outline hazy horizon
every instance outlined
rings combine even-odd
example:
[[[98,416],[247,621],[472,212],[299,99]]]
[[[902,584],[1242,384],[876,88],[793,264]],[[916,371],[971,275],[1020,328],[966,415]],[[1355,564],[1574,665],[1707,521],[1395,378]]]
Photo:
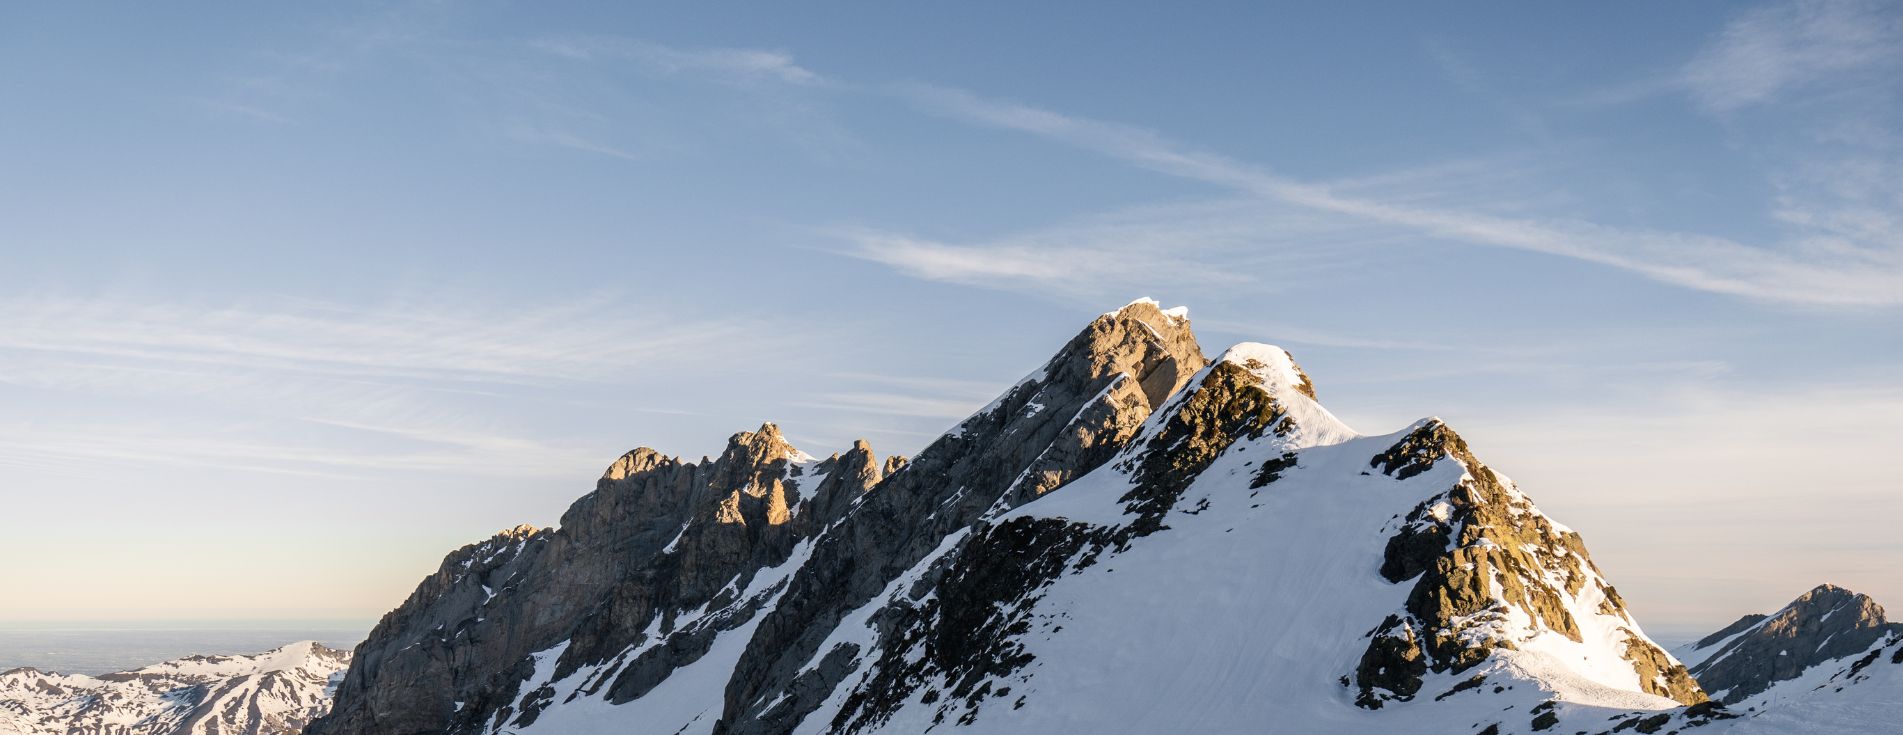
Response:
[[[11,110],[0,122],[0,518],[0,626],[135,620],[376,620],[453,550],[524,522],[550,527],[618,455],[638,445],[692,458],[719,453],[728,435],[775,420],[800,449],[823,457],[864,436],[880,455],[912,453],[1033,369],[1095,315],[1141,296],[1187,307],[1206,354],[1243,340],[1288,347],[1332,412],[1368,435],[1439,415],[1554,518],[1574,528],[1653,637],[1680,639],[1780,605],[1825,581],[1903,606],[1900,484],[1889,470],[1903,385],[1903,9],[1876,2],[1725,5],[1211,7],[1197,13],[1138,5],[789,8],[353,4],[190,13],[152,7],[18,6],[0,10],[0,88]]]

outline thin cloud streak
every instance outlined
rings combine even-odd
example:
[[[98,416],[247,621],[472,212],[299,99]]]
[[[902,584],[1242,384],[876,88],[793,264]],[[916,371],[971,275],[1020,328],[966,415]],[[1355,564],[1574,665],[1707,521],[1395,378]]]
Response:
[[[0,462],[64,474],[99,463],[154,464],[328,476],[407,471],[523,476],[554,473],[593,463],[583,452],[524,435],[512,423],[485,414],[578,382],[595,390],[652,379],[710,360],[736,360],[759,349],[781,350],[800,336],[783,325],[757,325],[738,320],[695,321],[598,302],[498,313],[417,305],[355,310],[311,303],[222,308],[95,299],[18,298],[0,304],[15,318],[0,328],[0,386],[12,391],[59,393],[73,419],[0,425]],[[126,423],[122,415],[141,406],[168,412],[189,404],[204,421],[147,426]]]
[[[62,466],[83,471],[103,463],[204,468],[339,479],[373,477],[390,471],[498,475],[528,478],[545,477],[563,468],[598,464],[600,457],[526,440],[506,440],[493,437],[445,441],[441,435],[416,433],[446,447],[432,451],[388,452],[351,451],[331,446],[307,446],[212,435],[179,435],[179,427],[138,431],[88,429],[82,432],[0,427],[0,461],[30,468],[35,463],[58,474]]]
[[[974,244],[953,244],[867,228],[838,228],[829,233],[852,246],[839,254],[879,263],[913,277],[993,289],[1028,289],[1094,303],[1153,290],[1163,283],[1192,283],[1202,286],[1284,287],[1304,275],[1351,267],[1376,246],[1392,245],[1391,233],[1260,200],[1246,199],[1139,207],[1045,227]],[[1258,279],[1272,273],[1273,285]]]
[[[1710,112],[1723,113],[1769,102],[1787,91],[1805,88],[1830,77],[1903,59],[1903,14],[1894,13],[1894,7],[1871,2],[1806,0],[1802,2],[1766,6],[1746,12],[1727,25],[1718,38],[1682,69],[1677,80],[1699,104]]]
[[[1183,146],[1144,129],[1070,116],[1030,106],[979,97],[965,90],[910,84],[899,92],[922,108],[975,124],[1029,133],[1103,154],[1161,173],[1231,188],[1268,200],[1406,230],[1449,241],[1512,248],[1560,256],[1627,270],[1654,280],[1693,289],[1789,303],[1847,306],[1891,306],[1903,303],[1903,255],[1896,248],[1841,246],[1829,251],[1779,252],[1706,235],[1614,228],[1587,222],[1509,218],[1453,209],[1413,206],[1343,195],[1330,188],[1286,178],[1225,157]],[[912,248],[911,252],[888,247],[869,250],[903,263],[913,273],[933,273],[932,259],[957,264],[946,252]]]
[[[328,375],[442,379],[502,383],[591,380],[691,357],[730,342],[757,337],[772,340],[773,330],[737,320],[684,321],[658,312],[638,318],[612,317],[587,304],[493,314],[422,305],[359,309],[322,305],[213,308],[98,299],[16,298],[0,303],[10,319],[0,330],[0,352],[137,360],[144,370],[160,365],[252,369]]]
[[[1420,203],[1417,197],[1381,197],[1349,194],[1347,188],[1297,181],[1238,161],[1176,143],[1149,131],[981,97],[963,90],[914,83],[893,90],[920,108],[981,125],[1027,132],[1099,152],[1162,173],[1228,187],[1265,200],[1448,241],[1527,250],[1623,269],[1653,280],[1692,289],[1788,303],[1845,306],[1892,306],[1903,302],[1903,251],[1885,241],[1802,238],[1778,248],[1755,246],[1703,234],[1608,227],[1585,221],[1508,217],[1460,208]],[[963,247],[900,233],[859,229],[839,232],[857,247],[847,254],[885,264],[913,277],[996,288],[1048,287],[1053,284],[1078,284],[1107,278],[1114,262],[1101,248],[1009,242]],[[685,49],[614,37],[541,38],[530,45],[546,53],[579,60],[622,60],[660,74],[692,74],[733,82],[769,81],[796,86],[834,85],[833,81],[796,63],[790,54],[754,49],[713,48]],[[1777,67],[1787,77],[1867,63],[1886,46],[1849,32],[1843,14],[1803,6],[1805,43],[1779,41],[1768,35],[1757,15],[1741,20],[1702,58],[1725,58],[1766,45],[1785,51]],[[540,141],[626,159],[633,157],[621,149],[559,134]],[[1686,86],[1738,84],[1694,71],[1709,62],[1695,61],[1683,75]],[[1820,219],[1795,210],[1782,213],[1783,222],[1801,227]],[[1188,267],[1186,275],[1216,277],[1233,272],[1222,267]],[[1849,47],[1837,53],[1802,52],[1814,46]],[[1749,97],[1771,88],[1749,87]]]
[[[797,64],[791,55],[783,52],[748,48],[682,48],[616,37],[589,36],[544,38],[531,41],[530,46],[538,51],[577,60],[624,60],[654,72],[666,74],[690,74],[717,77],[731,82],[772,81],[797,85],[818,85],[830,83],[825,77]]]

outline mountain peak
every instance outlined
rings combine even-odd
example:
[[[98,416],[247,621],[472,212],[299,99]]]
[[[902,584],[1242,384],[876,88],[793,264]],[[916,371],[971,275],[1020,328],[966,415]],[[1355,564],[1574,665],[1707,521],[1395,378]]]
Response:
[[[1116,310],[1105,312],[1104,316],[1115,316],[1134,311],[1140,313],[1152,312],[1175,321],[1188,321],[1189,308],[1185,306],[1179,306],[1167,308],[1162,307],[1160,302],[1150,297],[1139,297]]]
[[[1154,300],[1140,299],[1112,312],[1107,312],[1091,322],[1046,363],[1044,368],[1022,383],[1071,383],[1081,385],[1098,384],[1124,376],[1134,377],[1151,410],[1182,386],[1196,371],[1208,363],[1191,328],[1186,308],[1162,309]]]
[[[613,482],[622,480],[631,476],[648,472],[663,464],[674,460],[649,447],[637,447],[618,458],[606,469],[601,477],[599,482]]]
[[[1871,598],[1843,587],[1828,583],[1822,583],[1801,595],[1793,601],[1790,605],[1869,601],[1874,604]]]
[[[1809,668],[1865,651],[1887,632],[1899,627],[1886,621],[1883,608],[1869,597],[1832,584],[1822,584],[1808,591],[1770,615],[1746,616],[1727,628],[1688,647],[1683,653],[1693,675],[1719,700],[1732,704],[1754,697],[1779,682],[1795,678]]]
[[[1313,384],[1309,377],[1296,363],[1291,353],[1277,346],[1252,342],[1242,342],[1231,347],[1218,358],[1217,362],[1233,362],[1251,371],[1264,381],[1264,387],[1272,392],[1282,389],[1293,390],[1314,400],[1316,396]]]
[[[545,539],[454,557],[360,647],[367,662],[342,683],[335,713],[310,730],[313,735],[383,732],[581,732],[611,716],[615,729],[666,732],[921,732],[943,722],[1017,732],[1080,729],[1251,731],[1289,713],[1289,696],[1345,706],[1324,719],[1381,729],[1374,716],[1424,732],[1490,731],[1509,710],[1537,730],[1635,708],[1655,713],[1704,698],[1683,667],[1643,635],[1574,532],[1542,515],[1511,481],[1482,465],[1456,433],[1434,418],[1387,436],[1358,435],[1318,404],[1314,384],[1288,351],[1269,344],[1238,343],[1212,364],[1196,341],[1185,310],[1143,298],[1093,319],[1039,367],[911,459],[878,461],[867,444],[810,463],[771,423],[733,436],[719,459],[687,464],[646,449],[628,453]],[[1169,672],[1222,672],[1193,679],[1195,691],[1154,688]],[[1236,671],[1237,662],[1273,662],[1277,666]],[[1236,702],[1214,713],[1194,702]]]
[[[1835,619],[1840,616],[1847,617],[1856,624],[1879,626],[1886,622],[1883,608],[1872,598],[1842,587],[1826,583],[1817,586],[1801,595],[1772,617],[1787,615],[1798,618],[1813,617],[1821,619],[1827,617]]]
[[[720,460],[723,464],[739,459],[758,463],[769,463],[779,460],[806,461],[810,457],[789,443],[776,423],[764,422],[757,430],[738,432],[729,438],[728,445]]]
[[[497,534],[497,538],[512,540],[518,540],[529,537],[541,532],[543,529],[532,524],[523,523],[509,529],[504,529]]]

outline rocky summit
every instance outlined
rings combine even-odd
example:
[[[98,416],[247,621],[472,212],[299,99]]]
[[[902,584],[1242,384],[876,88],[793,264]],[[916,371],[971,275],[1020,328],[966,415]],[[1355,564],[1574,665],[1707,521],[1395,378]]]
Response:
[[[1678,651],[1700,682],[1736,714],[1733,730],[1738,735],[1802,733],[1861,733],[1894,732],[1903,720],[1903,625],[1886,621],[1882,607],[1869,597],[1829,584],[1816,587],[1772,614],[1752,614]]]
[[[973,732],[1461,733],[1718,731],[1749,720],[1711,700],[1688,669],[1644,634],[1578,534],[1550,517],[1444,422],[1429,418],[1386,435],[1355,432],[1320,404],[1318,386],[1284,349],[1246,342],[1207,359],[1184,311],[1141,300],[1094,319],[1049,360],[910,459],[879,458],[864,441],[820,459],[792,446],[772,423],[734,436],[718,457],[689,461],[640,448],[619,457],[552,530],[523,526],[453,552],[359,647],[330,714],[310,726],[313,735],[456,733],[919,733],[947,727]]]
[[[1873,646],[1903,633],[1903,624],[1887,622],[1883,608],[1869,597],[1827,583],[1810,590],[1771,615],[1752,614],[1680,650],[1692,673],[1716,698],[1729,704],[1750,700],[1779,683],[1795,679],[1812,669],[1866,654]]]

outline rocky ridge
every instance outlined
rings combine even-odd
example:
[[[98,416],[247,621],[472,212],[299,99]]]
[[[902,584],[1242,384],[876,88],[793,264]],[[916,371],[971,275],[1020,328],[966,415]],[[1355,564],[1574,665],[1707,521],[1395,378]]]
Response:
[[[1678,651],[1690,667],[1690,672],[1716,699],[1732,704],[1748,701],[1783,681],[1793,680],[1813,668],[1835,664],[1864,655],[1880,642],[1903,634],[1903,624],[1887,622],[1883,608],[1869,597],[1826,583],[1812,589],[1771,615],[1752,614]]]
[[[1682,668],[1640,632],[1571,532],[1545,518],[1505,479],[1485,468],[1436,420],[1387,438],[1358,436],[1316,403],[1313,382],[1277,347],[1243,344],[1229,350],[1151,418],[1115,460],[1047,499],[989,517],[914,569],[877,602],[834,632],[830,648],[863,664],[796,732],[916,732],[952,724],[973,731],[1159,730],[1258,731],[1277,717],[1292,732],[1368,732],[1391,712],[1419,732],[1508,732],[1515,724],[1494,714],[1474,722],[1476,701],[1518,712],[1521,731],[1644,711],[1681,727],[1711,722],[1719,711],[1699,704],[1704,697]],[[1404,692],[1362,679],[1396,636],[1381,616],[1411,607],[1414,641],[1430,640],[1445,666],[1419,647],[1387,657],[1390,664],[1422,663],[1389,681],[1410,680]],[[1431,507],[1451,528],[1434,543],[1409,543],[1405,508]],[[1341,706],[1323,720],[1292,720],[1285,710],[1293,706]],[[1402,564],[1395,547],[1411,548],[1414,567],[1380,574],[1376,567]],[[1444,610],[1414,600],[1444,599],[1451,590],[1459,608]],[[1341,655],[1365,646],[1359,665]],[[1415,701],[1415,693],[1429,686],[1438,696]],[[1275,661],[1235,670],[1238,661]]]
[[[622,456],[554,530],[519,529],[456,552],[372,633],[340,690],[335,712],[311,733],[916,732],[952,725],[973,731],[1217,731],[1364,732],[1406,722],[1419,732],[1662,731],[1726,721],[1676,659],[1644,637],[1573,531],[1544,516],[1510,480],[1482,464],[1453,430],[1433,419],[1383,437],[1357,434],[1318,404],[1316,386],[1283,349],[1243,343],[1212,362],[1203,357],[1185,313],[1142,300],[1096,319],[1037,370],[905,463],[879,462],[863,443],[823,461],[794,450],[772,425],[736,435],[719,459],[686,462],[641,448]]]
[[[953,532],[995,506],[1009,507],[1047,492],[1108,458],[1153,408],[1205,363],[1184,319],[1143,301],[1096,319],[1039,370],[909,461],[878,462],[866,444],[817,462],[789,446],[773,426],[735,436],[720,459],[690,464],[641,447],[615,461],[592,492],[570,507],[557,530],[520,529],[456,552],[396,610],[386,615],[359,650],[362,662],[344,680],[335,714],[312,727],[312,733],[481,731],[533,725],[556,696],[530,684],[539,675],[565,681],[585,669],[586,683],[562,694],[564,701],[593,698],[616,704],[632,702],[697,663],[720,641],[747,646],[726,684],[737,695],[690,713],[690,722],[757,722],[766,729],[801,714],[799,697],[775,698],[775,712],[750,710],[766,700],[748,691],[817,687],[811,678],[791,682],[825,626],[873,594]]]

